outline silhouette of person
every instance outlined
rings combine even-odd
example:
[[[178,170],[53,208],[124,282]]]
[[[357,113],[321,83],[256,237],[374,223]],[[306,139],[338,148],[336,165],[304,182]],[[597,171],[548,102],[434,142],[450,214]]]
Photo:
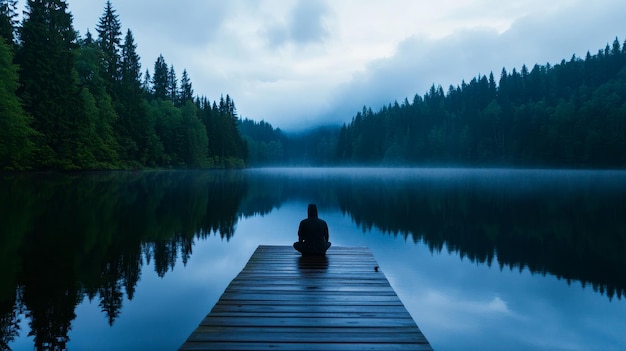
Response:
[[[294,248],[305,256],[324,256],[326,252],[331,245],[329,241],[329,233],[327,223],[318,217],[317,205],[313,204],[308,204],[308,217],[300,222],[298,233],[298,241],[293,244]]]

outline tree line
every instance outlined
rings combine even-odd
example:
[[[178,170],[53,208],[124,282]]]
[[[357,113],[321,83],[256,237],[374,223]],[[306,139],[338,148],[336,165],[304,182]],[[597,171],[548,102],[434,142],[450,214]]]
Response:
[[[241,130],[249,151],[249,165],[299,165],[303,164],[326,165],[384,165],[441,166],[454,165],[477,166],[601,168],[626,168],[626,46],[616,38],[611,45],[607,45],[594,55],[588,52],[584,58],[574,56],[557,64],[535,65],[530,70],[524,64],[519,71],[514,68],[509,73],[504,67],[498,80],[490,73],[448,88],[447,92],[440,86],[433,85],[424,95],[386,105],[376,112],[366,105],[350,121],[339,128],[320,128],[296,135],[285,133],[266,122],[242,121]]]
[[[416,95],[411,102],[406,98],[402,103],[394,102],[376,112],[366,107],[355,115],[350,123],[341,127],[336,146],[336,162],[355,164],[467,165],[480,166],[623,168],[626,164],[626,42],[622,46],[617,38],[613,42],[593,55],[588,52],[584,59],[573,55],[569,61],[563,60],[558,64],[534,65],[530,70],[524,65],[519,72],[515,68],[510,72],[503,68],[497,84],[493,74],[476,76],[468,83],[449,87],[446,93],[441,86],[433,85],[424,96]]]
[[[324,126],[298,133],[287,133],[265,121],[259,122],[245,118],[240,122],[240,131],[246,144],[247,156],[246,163],[251,166],[274,166],[281,165],[294,166],[317,165],[333,165],[335,161],[335,152],[337,137],[339,132],[335,126]]]
[[[143,73],[133,33],[129,28],[123,37],[121,22],[111,2],[107,1],[104,12],[97,25],[97,37],[88,32],[82,37],[73,29],[72,18],[65,0],[28,0],[21,24],[17,19],[17,0],[0,0],[0,170],[74,170],[143,168],[147,167],[174,168],[242,167],[246,156],[246,146],[238,131],[239,121],[233,99],[228,95],[212,102],[205,97],[195,96],[189,74],[184,69],[179,81],[173,65],[168,65],[162,55],[157,58],[151,75],[149,69]]]

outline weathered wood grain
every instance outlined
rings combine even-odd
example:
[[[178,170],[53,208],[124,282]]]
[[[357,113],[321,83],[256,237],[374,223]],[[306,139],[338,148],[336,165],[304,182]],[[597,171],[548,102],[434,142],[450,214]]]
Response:
[[[430,345],[380,270],[372,254],[366,247],[331,247],[325,258],[314,258],[302,257],[290,246],[259,246],[239,275],[232,281],[211,311],[181,347],[180,350],[430,350]]]

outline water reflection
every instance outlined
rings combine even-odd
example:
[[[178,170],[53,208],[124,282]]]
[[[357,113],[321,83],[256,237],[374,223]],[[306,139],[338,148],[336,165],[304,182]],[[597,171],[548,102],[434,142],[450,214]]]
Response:
[[[61,175],[5,177],[0,184],[1,202],[0,241],[2,253],[0,302],[1,330],[0,348],[5,348],[20,333],[18,316],[24,310],[29,323],[28,336],[33,336],[36,349],[60,350],[65,349],[77,305],[86,297],[90,300],[97,299],[111,326],[120,314],[124,293],[132,301],[142,266],[152,264],[157,274],[162,276],[173,267],[179,255],[185,264],[192,253],[193,240],[215,233],[227,239],[233,235],[239,207],[246,190],[242,173],[204,173],[154,172],[150,173],[120,173],[67,176]]]
[[[591,286],[609,298],[621,298],[626,288],[626,259],[622,254],[626,246],[626,174],[618,172],[512,171],[502,170],[452,170],[283,169],[225,172],[164,172],[5,176],[0,181],[0,341],[0,349],[6,349],[17,336],[30,335],[37,349],[66,349],[77,307],[84,299],[95,300],[110,326],[119,318],[125,299],[132,300],[144,266],[152,266],[158,276],[163,277],[179,262],[186,266],[196,242],[215,235],[227,241],[233,237],[237,223],[243,217],[268,214],[290,201],[315,202],[322,208],[340,210],[365,231],[375,227],[387,234],[425,243],[433,253],[446,249],[475,262],[552,275]],[[299,261],[299,266],[321,268],[328,264]],[[29,330],[20,330],[19,315],[26,315]]]
[[[271,181],[274,189],[279,185],[279,192],[304,201],[313,198],[324,206],[337,206],[365,231],[375,227],[388,234],[426,243],[431,251],[439,252],[445,248],[477,262],[522,270],[527,267],[532,273],[551,274],[569,281],[576,280],[611,298],[621,298],[626,289],[626,258],[622,253],[626,245],[626,172],[490,170],[468,170],[344,169],[339,171],[318,170],[311,175],[301,174],[298,170],[260,171],[251,183],[253,188],[268,189]],[[278,204],[285,199],[274,199]]]

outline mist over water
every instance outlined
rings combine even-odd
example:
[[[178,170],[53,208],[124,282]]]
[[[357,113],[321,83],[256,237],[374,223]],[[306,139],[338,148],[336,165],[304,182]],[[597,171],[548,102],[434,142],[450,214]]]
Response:
[[[1,340],[17,351],[50,346],[71,349],[176,349],[204,317],[258,245],[290,245],[296,238],[297,225],[306,215],[306,204],[314,202],[329,225],[332,244],[368,246],[405,305],[436,350],[476,349],[495,350],[509,349],[568,350],[581,349],[622,350],[625,344],[624,329],[626,274],[623,253],[626,248],[626,171],[572,171],[558,170],[359,168],[280,168],[237,171],[196,171],[99,173],[75,175],[13,175],[0,177],[0,282]]]

